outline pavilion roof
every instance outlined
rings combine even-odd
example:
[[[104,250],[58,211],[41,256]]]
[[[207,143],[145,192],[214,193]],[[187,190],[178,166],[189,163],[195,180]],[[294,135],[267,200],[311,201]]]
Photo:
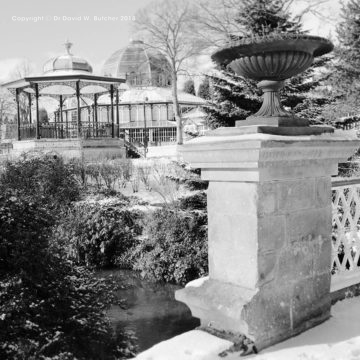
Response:
[[[135,104],[142,104],[147,97],[146,104],[153,104],[172,103],[172,92],[171,88],[151,87],[146,87],[142,88],[131,88],[123,92],[120,96],[120,105]],[[207,104],[205,100],[199,97],[180,91],[178,93],[178,100],[180,105],[197,105],[199,106]],[[109,104],[110,100],[109,96],[103,95],[98,102],[100,104]]]

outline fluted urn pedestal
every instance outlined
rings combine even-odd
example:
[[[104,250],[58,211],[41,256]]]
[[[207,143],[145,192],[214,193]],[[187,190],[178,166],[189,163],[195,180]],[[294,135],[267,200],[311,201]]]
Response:
[[[326,320],[330,315],[330,283],[332,215],[331,200],[331,176],[336,175],[338,162],[343,161],[353,154],[359,146],[359,141],[354,137],[346,137],[343,132],[333,133],[333,128],[308,126],[307,121],[300,119],[283,109],[279,100],[278,92],[286,78],[305,69],[311,64],[313,57],[331,50],[332,46],[327,40],[312,37],[299,38],[235,46],[215,54],[213,58],[230,64],[238,73],[257,79],[264,92],[264,104],[258,113],[239,123],[244,126],[217,129],[200,138],[187,142],[182,148],[183,159],[196,168],[201,168],[201,178],[209,181],[208,196],[208,230],[209,276],[206,280],[192,284],[176,292],[176,299],[188,305],[193,315],[199,318],[204,329],[211,328],[224,334],[231,333],[244,334],[254,342],[258,350],[297,334]]]

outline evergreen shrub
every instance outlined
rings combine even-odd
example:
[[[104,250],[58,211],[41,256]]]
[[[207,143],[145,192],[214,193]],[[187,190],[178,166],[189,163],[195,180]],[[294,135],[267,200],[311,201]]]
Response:
[[[113,203],[109,202],[101,203],[97,202],[93,203],[78,203],[64,216],[61,222],[57,227],[55,232],[55,236],[58,242],[67,249],[67,251],[78,264],[101,268],[112,267],[116,265],[123,267],[129,267],[127,259],[127,252],[135,245],[137,237],[141,232],[141,228],[140,224],[141,214],[140,210],[132,210],[129,206],[129,201],[124,199]]]
[[[67,259],[64,250],[50,237],[52,220],[46,208],[28,198],[22,198],[10,190],[0,196],[0,359],[11,359],[44,360],[91,359],[113,359],[133,357],[135,349],[125,332],[116,339],[104,312],[107,306],[114,301],[114,284],[96,278],[85,268],[76,266]]]
[[[79,198],[80,194],[80,187],[74,176],[73,166],[64,162],[64,161],[58,154],[44,154],[35,152],[24,154],[17,160],[7,161],[0,176],[0,191],[10,190],[15,191],[20,197],[29,197],[34,202],[40,203],[50,209],[58,209],[68,205]]]
[[[178,208],[166,206],[149,214],[145,222],[144,235],[142,239],[132,252],[132,258],[134,262],[133,269],[141,271],[142,276],[149,279],[174,283],[184,284],[192,280],[203,276],[208,272],[207,253],[207,216],[205,212],[199,211],[182,210]]]

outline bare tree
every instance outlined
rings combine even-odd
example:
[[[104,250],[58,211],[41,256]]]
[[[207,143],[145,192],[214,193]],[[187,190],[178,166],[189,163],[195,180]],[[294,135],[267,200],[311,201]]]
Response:
[[[9,123],[10,120],[12,123],[15,112],[15,103],[13,98],[10,92],[6,89],[2,87],[0,87],[0,124],[2,124],[6,123],[6,119]]]
[[[224,43],[230,40],[234,36],[241,36],[245,35],[244,29],[238,23],[236,19],[243,6],[243,0],[199,0],[196,4],[196,12],[194,12],[193,16],[197,23],[196,30],[196,34],[210,47],[214,46],[217,47],[224,45]]]
[[[338,21],[337,20],[338,13],[330,13],[325,9],[332,8],[331,0],[286,0],[284,11],[291,11],[297,17],[301,19],[306,15],[310,14],[320,19],[320,20],[334,24]]]
[[[33,71],[33,69],[31,65],[27,60],[23,60],[22,62],[17,65],[13,71],[12,71],[10,76],[12,80],[17,80],[30,75]],[[19,98],[20,111],[21,117],[23,122],[26,122],[29,117],[29,114],[31,110],[29,104],[29,98],[27,93],[21,92]]]
[[[182,125],[179,106],[177,85],[178,81],[178,75],[184,70],[182,67],[185,61],[190,58],[199,54],[202,48],[202,43],[194,32],[194,20],[193,13],[195,10],[191,3],[186,0],[164,0],[151,3],[136,14],[136,18],[134,30],[144,41],[147,46],[158,50],[165,55],[170,65],[170,69],[172,84],[172,93],[174,113],[177,126],[177,144],[183,144]]]
[[[248,35],[236,18],[242,13],[246,1],[242,0],[198,0],[196,3],[196,11],[194,11],[194,17],[196,17],[196,34],[210,47],[219,47],[235,38]],[[294,16],[293,18],[301,21],[305,15],[311,14],[323,21],[333,22],[334,19],[324,11],[324,7],[329,5],[330,0],[283,0],[282,3],[284,13],[291,11]]]
[[[31,65],[27,60],[24,60],[16,66],[13,71],[12,71],[10,76],[12,80],[16,80],[30,75],[33,71],[33,69]]]

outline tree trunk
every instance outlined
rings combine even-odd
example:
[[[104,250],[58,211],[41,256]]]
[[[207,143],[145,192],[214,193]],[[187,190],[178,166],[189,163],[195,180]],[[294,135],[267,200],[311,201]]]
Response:
[[[173,105],[174,113],[176,121],[177,133],[177,144],[182,146],[183,142],[183,136],[182,125],[179,106],[178,99],[177,80],[177,76],[176,72],[173,71],[172,76],[172,89]]]

